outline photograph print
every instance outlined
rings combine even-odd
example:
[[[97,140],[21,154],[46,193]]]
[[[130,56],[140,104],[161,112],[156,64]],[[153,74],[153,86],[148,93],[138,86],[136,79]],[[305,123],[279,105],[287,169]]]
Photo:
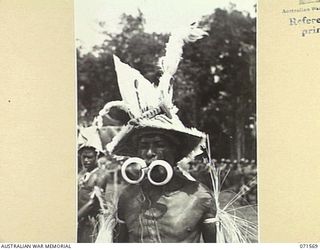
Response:
[[[239,1],[215,0],[198,1],[194,0],[159,1],[147,0],[124,1],[106,0],[77,0],[75,4],[77,91],[77,185],[77,243],[119,243],[123,242],[144,243],[258,243],[258,229],[256,101],[256,2],[252,0]]]

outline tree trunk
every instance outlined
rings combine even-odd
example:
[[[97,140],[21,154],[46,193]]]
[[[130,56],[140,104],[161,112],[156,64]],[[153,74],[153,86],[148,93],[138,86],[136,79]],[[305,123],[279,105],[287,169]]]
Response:
[[[243,156],[245,151],[245,130],[244,132],[245,119],[243,111],[243,101],[242,101],[240,96],[238,96],[237,98],[236,96],[235,106],[236,110],[235,111],[235,117],[234,122],[235,120],[233,138],[233,142],[231,150],[231,158],[238,161],[238,163]]]

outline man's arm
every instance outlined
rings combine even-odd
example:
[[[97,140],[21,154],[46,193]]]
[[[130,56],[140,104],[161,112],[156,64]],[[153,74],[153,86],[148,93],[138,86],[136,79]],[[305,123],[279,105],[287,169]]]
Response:
[[[89,214],[93,208],[94,206],[94,201],[95,200],[91,199],[81,207],[78,211],[78,220],[83,217]]]
[[[99,210],[99,209],[103,207],[103,201],[102,194],[99,188],[95,186],[93,189],[93,190],[89,197],[89,200],[79,207],[78,212],[78,220],[83,217],[89,215],[87,214],[93,213],[97,214]]]
[[[210,218],[204,221],[201,226],[201,230],[204,241],[204,242],[209,243],[216,243],[216,224],[215,220]]]
[[[129,241],[128,235],[128,231],[127,227],[125,223],[119,223],[116,227],[116,231],[114,235],[114,242],[121,243],[128,243]]]
[[[129,237],[127,225],[125,223],[124,218],[125,202],[126,198],[124,197],[125,195],[125,191],[121,194],[123,195],[120,195],[118,203],[118,209],[117,213],[118,223],[115,229],[114,240],[114,242],[122,243],[126,243],[129,242]]]
[[[213,195],[212,191],[206,188],[205,187],[205,191],[203,194],[202,199],[202,203],[204,210],[200,227],[204,242],[211,243],[216,243],[216,231],[217,233],[216,227],[216,223],[220,223],[217,221],[216,214],[217,214],[215,201]]]

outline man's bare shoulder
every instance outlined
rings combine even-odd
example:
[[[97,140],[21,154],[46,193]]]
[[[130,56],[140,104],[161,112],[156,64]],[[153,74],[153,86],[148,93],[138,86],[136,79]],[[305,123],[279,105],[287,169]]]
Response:
[[[200,197],[206,198],[205,197],[209,198],[213,197],[213,192],[205,185],[200,182],[196,181],[189,181],[185,186],[184,184],[183,190],[184,192],[196,195]]]

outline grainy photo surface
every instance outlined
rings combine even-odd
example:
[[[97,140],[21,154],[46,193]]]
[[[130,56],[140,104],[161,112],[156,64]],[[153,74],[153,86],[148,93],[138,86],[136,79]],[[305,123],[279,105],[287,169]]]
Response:
[[[77,242],[113,242],[170,243],[189,242],[245,243],[258,241],[258,232],[256,128],[256,2],[249,0],[233,3],[226,1],[120,1],[100,0],[88,1],[80,0],[75,2],[77,58],[78,142],[78,226]]]

